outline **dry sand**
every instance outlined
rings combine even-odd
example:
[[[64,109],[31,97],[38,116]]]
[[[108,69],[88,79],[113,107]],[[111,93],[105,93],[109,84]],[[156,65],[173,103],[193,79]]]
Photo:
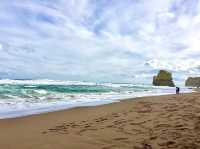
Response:
[[[163,149],[167,148],[180,149],[200,149],[200,93],[189,93],[191,94],[171,95],[154,97],[136,98],[139,100],[128,100],[117,103],[94,107],[77,108],[61,111],[20,118],[0,120],[0,149]]]

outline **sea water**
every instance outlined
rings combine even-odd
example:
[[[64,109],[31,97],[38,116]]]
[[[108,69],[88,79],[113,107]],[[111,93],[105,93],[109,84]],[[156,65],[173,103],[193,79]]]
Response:
[[[138,97],[149,96],[154,95],[175,94],[175,87],[156,87],[149,85],[134,84],[122,83],[102,83],[86,82],[72,81],[38,80],[0,80],[0,119],[17,117],[46,112],[53,111],[75,107],[86,106],[93,106],[97,105],[110,103],[119,101],[124,99]],[[181,92],[191,92],[191,89],[181,88]]]

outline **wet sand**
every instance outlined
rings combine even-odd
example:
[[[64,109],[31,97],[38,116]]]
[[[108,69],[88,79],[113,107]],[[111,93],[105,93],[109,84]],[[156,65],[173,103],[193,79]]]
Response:
[[[174,149],[200,149],[200,93],[194,93],[175,95],[171,95],[152,97],[145,97],[132,100],[127,100],[116,103],[93,107],[85,107],[42,114],[20,118],[8,119],[0,120],[0,149],[165,149],[169,148]]]

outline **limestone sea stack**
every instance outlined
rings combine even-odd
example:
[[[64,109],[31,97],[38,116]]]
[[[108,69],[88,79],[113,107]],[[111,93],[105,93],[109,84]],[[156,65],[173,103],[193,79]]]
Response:
[[[185,86],[192,87],[200,87],[200,77],[188,77],[186,81],[185,82]]]
[[[167,86],[174,87],[175,85],[173,81],[172,74],[169,72],[165,70],[160,70],[158,74],[156,75],[158,76],[154,76],[153,79],[153,85],[158,86]]]

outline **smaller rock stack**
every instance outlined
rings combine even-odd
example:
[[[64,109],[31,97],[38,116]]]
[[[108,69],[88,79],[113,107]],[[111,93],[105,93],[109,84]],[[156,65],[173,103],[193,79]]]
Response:
[[[185,86],[194,87],[200,87],[200,77],[188,77],[186,81],[185,82]]]

